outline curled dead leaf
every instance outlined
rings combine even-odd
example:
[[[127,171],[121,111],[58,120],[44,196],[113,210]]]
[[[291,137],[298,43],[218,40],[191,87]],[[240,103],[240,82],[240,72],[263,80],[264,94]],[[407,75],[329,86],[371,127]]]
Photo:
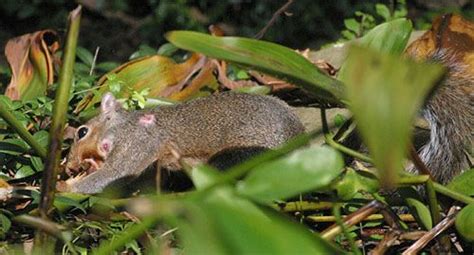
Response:
[[[5,55],[12,71],[12,78],[4,94],[14,100],[24,99],[25,100],[31,99],[41,95],[44,95],[48,85],[52,84],[54,80],[54,54],[59,48],[59,39],[55,31],[51,30],[42,30],[37,32],[20,36],[12,39],[8,41],[5,47]]]

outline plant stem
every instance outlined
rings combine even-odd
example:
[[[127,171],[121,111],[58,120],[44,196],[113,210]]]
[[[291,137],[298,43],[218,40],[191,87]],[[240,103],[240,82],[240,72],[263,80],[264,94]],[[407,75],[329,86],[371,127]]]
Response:
[[[441,220],[441,216],[435,190],[434,187],[433,182],[430,178],[426,183],[426,188],[429,205],[430,209],[430,213],[433,220],[433,225],[434,225],[438,224]]]
[[[345,154],[369,163],[372,163],[372,159],[369,157],[363,154],[346,147],[341,144],[340,144],[334,140],[334,135],[333,135],[329,132],[329,128],[326,115],[325,108],[321,108],[320,110],[321,114],[322,127],[324,134],[325,142],[330,146],[336,149]]]
[[[62,61],[62,65],[59,76],[59,85],[56,92],[56,96],[53,109],[53,116],[50,131],[48,155],[45,164],[41,186],[41,195],[39,205],[39,211],[41,218],[46,219],[48,218],[54,197],[57,172],[61,155],[61,150],[67,111],[69,94],[73,78],[73,70],[76,54],[76,50],[81,14],[81,6],[79,6],[69,14],[69,25],[67,38]],[[35,249],[41,249],[39,251],[44,254],[52,254],[54,247],[54,242],[44,231],[39,231],[35,239]]]
[[[314,222],[322,223],[335,222],[336,220],[335,216],[313,216],[309,215],[311,216],[307,216],[304,218]],[[374,214],[369,216],[362,220],[362,222],[373,221],[383,221],[385,217],[381,214]],[[414,222],[415,218],[410,214],[400,214],[402,215],[398,215],[401,220],[407,222]],[[342,217],[345,218],[346,216]]]
[[[350,244],[353,252],[354,254],[359,255],[361,254],[360,251],[355,243],[354,239],[350,234],[348,231],[348,230],[342,219],[341,214],[341,205],[342,204],[338,203],[333,206],[333,214],[335,218],[337,226],[338,225],[339,225],[342,231],[342,232]]]
[[[33,149],[41,158],[45,159],[46,157],[46,151],[44,147],[42,147],[28,131],[14,116],[1,101],[0,104],[0,117],[4,119],[8,124],[11,128],[13,128],[24,141],[30,145]]]
[[[434,188],[437,192],[449,197],[450,197],[458,201],[462,202],[466,204],[473,204],[474,202],[474,198],[470,197],[452,190],[438,183],[434,182],[433,184]]]

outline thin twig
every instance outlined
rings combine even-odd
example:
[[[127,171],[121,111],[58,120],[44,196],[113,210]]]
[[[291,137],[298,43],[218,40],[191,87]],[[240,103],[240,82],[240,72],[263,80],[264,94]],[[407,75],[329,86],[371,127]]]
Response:
[[[334,216],[313,216],[309,215],[311,216],[306,216],[305,219],[318,223],[328,223],[335,222],[335,219],[336,220]],[[373,214],[361,220],[364,222],[371,221],[381,221],[385,219],[383,214]],[[400,214],[402,215],[398,215],[398,216],[402,221],[407,222],[415,222],[415,219],[413,215],[409,214]],[[346,216],[342,217],[345,218]]]
[[[90,70],[89,75],[89,76],[93,76],[92,75],[94,71],[98,55],[100,48],[101,47],[97,47],[94,55]]]
[[[432,240],[441,233],[454,224],[455,218],[460,209],[459,207],[453,206],[449,211],[447,217],[443,219],[443,220],[424,235],[414,243],[406,250],[401,254],[403,255],[407,255],[416,254],[420,251]]]
[[[293,2],[293,0],[288,0],[287,3],[286,3],[275,12],[270,20],[265,26],[264,28],[257,33],[254,37],[256,39],[261,39],[265,34],[270,27],[275,23],[277,18],[285,11],[286,11]]]
[[[384,204],[377,200],[374,200],[362,207],[353,213],[349,214],[348,216],[344,218],[344,222],[345,226],[350,227],[360,222],[365,219],[369,216],[381,210],[384,206]],[[342,229],[339,225],[332,225],[321,233],[321,237],[326,240],[331,240],[337,235],[341,233]]]

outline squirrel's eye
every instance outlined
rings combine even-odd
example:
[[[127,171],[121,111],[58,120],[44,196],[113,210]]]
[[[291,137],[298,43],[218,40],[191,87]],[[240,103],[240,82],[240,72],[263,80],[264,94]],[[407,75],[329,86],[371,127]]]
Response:
[[[80,127],[77,132],[77,135],[78,139],[81,139],[86,136],[88,132],[88,128],[86,127]]]

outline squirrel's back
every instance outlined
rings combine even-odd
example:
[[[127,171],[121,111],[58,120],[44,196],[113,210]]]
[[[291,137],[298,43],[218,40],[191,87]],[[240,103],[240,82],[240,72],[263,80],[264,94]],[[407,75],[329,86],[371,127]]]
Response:
[[[160,107],[155,110],[158,122],[162,122],[166,129],[173,131],[169,134],[178,146],[185,149],[184,153],[191,153],[203,152],[213,154],[223,149],[250,147],[258,147],[273,148],[304,131],[303,125],[287,104],[274,97],[230,92],[224,92],[207,97],[193,100],[189,102],[169,107]]]

